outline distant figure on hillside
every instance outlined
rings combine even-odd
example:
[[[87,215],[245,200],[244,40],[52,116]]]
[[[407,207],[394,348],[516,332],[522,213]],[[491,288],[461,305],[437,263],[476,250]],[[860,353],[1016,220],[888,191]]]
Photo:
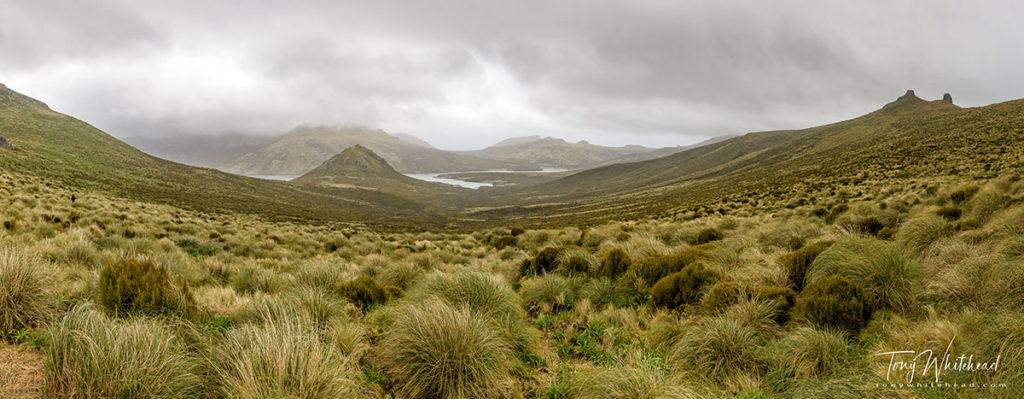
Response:
[[[75,203],[76,199],[76,194],[72,193],[74,194],[71,194],[70,198],[72,203]]]

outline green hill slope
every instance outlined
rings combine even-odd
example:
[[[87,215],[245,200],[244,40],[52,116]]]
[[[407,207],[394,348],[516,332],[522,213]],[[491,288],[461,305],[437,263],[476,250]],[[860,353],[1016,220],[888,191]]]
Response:
[[[0,134],[7,138],[17,149],[0,151],[0,167],[11,172],[41,176],[52,182],[85,192],[93,190],[134,199],[172,204],[204,211],[232,211],[260,214],[276,218],[283,218],[412,225],[431,225],[445,222],[445,218],[422,203],[378,191],[349,188],[322,189],[234,175],[211,169],[192,167],[152,157],[77,119],[53,111],[43,103],[0,86]]]
[[[520,138],[507,139],[493,146],[480,150],[461,152],[476,157],[519,163],[541,167],[572,169],[583,169],[590,168],[615,159],[650,152],[654,149],[640,146],[611,147],[594,145],[584,141],[576,143],[571,143],[564,140],[550,137],[546,138],[532,136]]]
[[[515,217],[548,222],[555,220],[588,220],[646,213],[669,212],[745,197],[755,200],[769,194],[775,198],[798,197],[815,190],[832,189],[855,177],[860,181],[951,175],[962,176],[993,174],[1007,167],[1020,168],[1024,125],[1024,101],[1015,101],[965,110],[945,101],[924,101],[910,92],[876,111],[854,119],[809,129],[753,133],[648,161],[612,165],[585,171],[561,179],[476,202],[475,218]]]
[[[293,184],[314,186],[344,188],[360,188],[379,191],[401,196],[407,198],[428,199],[432,200],[442,196],[452,197],[447,203],[454,202],[459,194],[467,194],[470,190],[448,185],[423,181],[406,176],[394,170],[387,161],[362,145],[355,145],[344,150],[304,175],[291,181]]]

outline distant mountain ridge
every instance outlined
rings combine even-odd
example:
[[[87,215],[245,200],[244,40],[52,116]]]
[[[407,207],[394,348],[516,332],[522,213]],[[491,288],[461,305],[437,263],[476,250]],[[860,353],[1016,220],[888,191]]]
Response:
[[[403,139],[381,130],[358,126],[335,127],[329,126],[300,126],[269,145],[236,158],[222,168],[228,172],[249,175],[301,175],[315,168],[323,162],[347,148],[357,145],[362,145],[380,156],[399,172],[422,172],[420,173],[501,169],[513,169],[530,170],[531,166],[515,162],[493,160],[436,149],[421,141],[417,144],[407,136]]]
[[[618,158],[653,151],[654,149],[642,146],[632,145],[621,147],[611,147],[595,145],[585,141],[573,143],[557,138],[549,137],[529,136],[507,139],[481,150],[464,151],[460,153],[482,158],[522,163],[549,168],[578,169],[587,169]]]

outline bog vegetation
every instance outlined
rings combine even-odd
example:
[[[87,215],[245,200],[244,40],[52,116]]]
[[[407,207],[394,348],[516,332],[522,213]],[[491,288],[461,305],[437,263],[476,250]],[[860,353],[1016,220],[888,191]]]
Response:
[[[47,397],[167,398],[196,397],[600,398],[1021,397],[1024,386],[1024,180],[1009,175],[986,179],[906,179],[834,196],[823,196],[790,206],[744,205],[730,208],[729,214],[692,210],[655,218],[555,229],[496,228],[472,233],[383,233],[354,227],[266,221],[250,215],[206,213],[85,192],[72,204],[69,189],[34,177],[0,171],[0,353],[17,353],[38,367],[10,377],[13,385]],[[954,352],[985,360],[1001,358],[997,371],[942,373],[942,383],[975,384],[975,388],[918,387],[898,389],[885,386],[888,359],[874,354],[898,350],[944,350],[952,339]]]

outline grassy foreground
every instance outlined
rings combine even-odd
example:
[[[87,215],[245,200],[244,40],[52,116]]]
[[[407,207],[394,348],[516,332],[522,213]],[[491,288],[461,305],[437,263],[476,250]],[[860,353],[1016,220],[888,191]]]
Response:
[[[1024,393],[1024,182],[1014,175],[974,181],[896,180],[887,188],[872,188],[775,209],[748,206],[730,210],[728,215],[690,211],[668,218],[615,222],[587,228],[524,230],[512,227],[471,233],[387,233],[262,220],[253,216],[205,213],[84,192],[72,205],[69,190],[38,178],[0,171],[0,373],[2,397],[217,397],[588,398],[1021,397]],[[912,360],[878,353],[933,350],[939,358],[948,347],[953,361],[967,355],[978,370],[925,370],[927,357],[919,357],[912,388],[888,386],[909,380],[907,369],[888,372],[891,360]]]

